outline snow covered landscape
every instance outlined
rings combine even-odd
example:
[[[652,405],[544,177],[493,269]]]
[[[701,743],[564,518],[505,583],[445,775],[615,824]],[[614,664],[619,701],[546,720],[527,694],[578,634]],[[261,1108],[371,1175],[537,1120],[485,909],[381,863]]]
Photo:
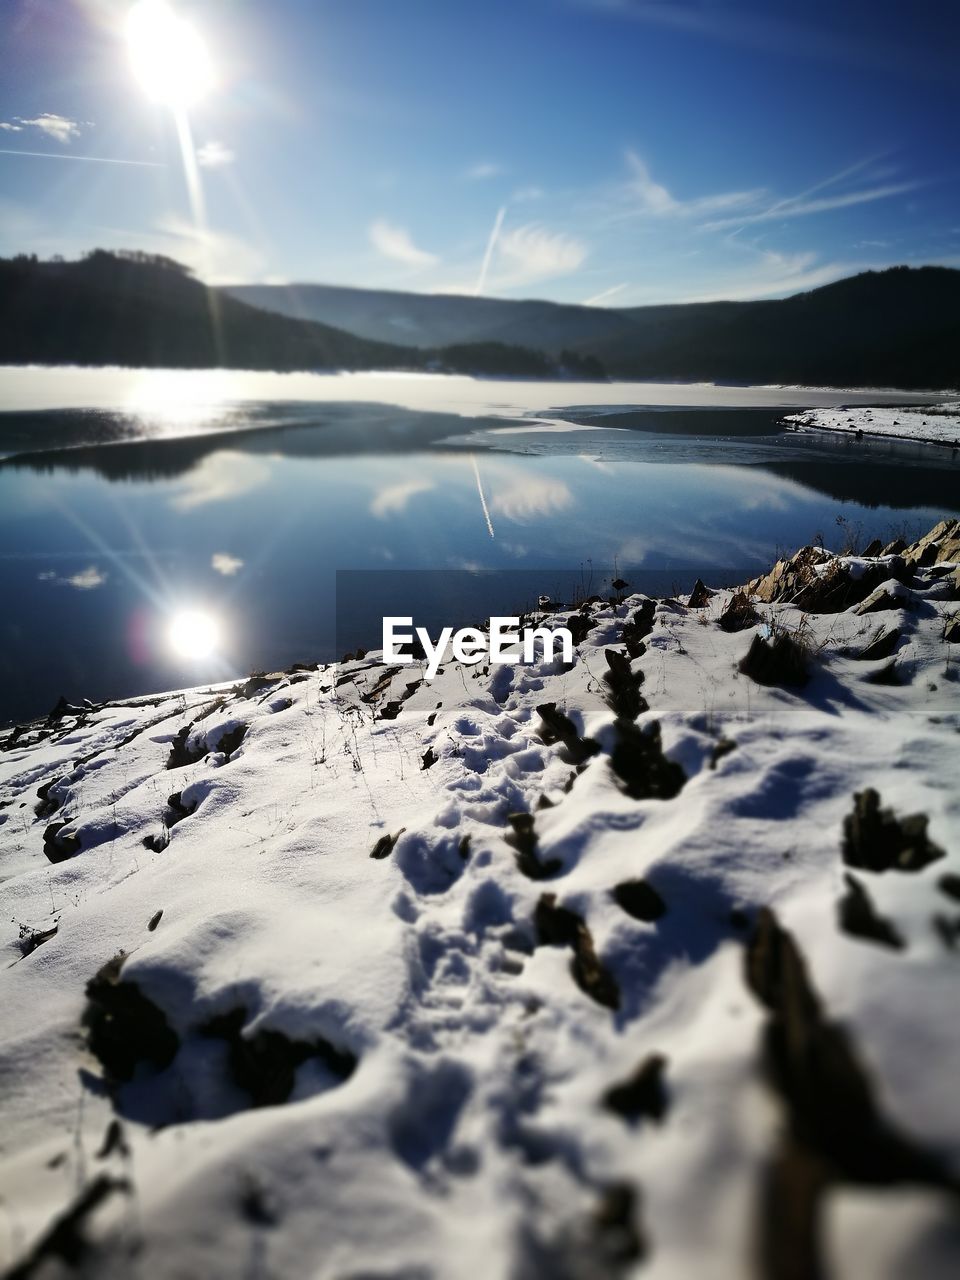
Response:
[[[847,404],[837,407],[819,407],[800,413],[786,415],[785,421],[801,428],[811,428],[849,434],[908,439],[960,448],[960,403],[945,399],[940,404],[878,405]]]
[[[0,1057],[0,1262],[9,1277],[480,1277],[918,1277],[953,1277],[960,1240],[959,1024],[955,1014],[960,920],[960,522],[950,520],[919,541],[842,556],[811,546],[739,591],[698,588],[686,599],[592,598],[550,616],[574,631],[574,661],[487,668],[448,662],[430,683],[416,666],[384,667],[376,652],[211,687],[109,704],[58,707],[0,741],[0,892],[4,925]]]

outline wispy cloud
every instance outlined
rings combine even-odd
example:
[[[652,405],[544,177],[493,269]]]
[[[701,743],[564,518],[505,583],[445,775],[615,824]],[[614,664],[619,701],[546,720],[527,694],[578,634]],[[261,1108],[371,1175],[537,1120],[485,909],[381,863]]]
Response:
[[[0,128],[6,132],[38,131],[66,146],[80,136],[83,126],[79,122],[54,113],[42,113],[34,118],[13,117],[11,121],[0,122]]]
[[[439,260],[436,255],[417,246],[407,230],[383,219],[377,219],[369,228],[369,239],[376,250],[385,257],[409,266],[418,267],[427,267],[436,264]]]
[[[470,181],[482,181],[491,179],[501,175],[504,171],[500,164],[488,161],[471,164],[463,173],[464,178]]]
[[[395,483],[380,489],[371,501],[370,508],[371,513],[379,518],[400,514],[404,512],[411,498],[418,494],[430,491],[435,487],[433,481],[424,478]]]
[[[107,580],[107,575],[95,566],[88,567],[65,579],[66,584],[80,590],[91,590],[103,585]]]
[[[766,194],[765,189],[740,190],[702,196],[686,200],[678,199],[663,185],[654,180],[646,163],[636,151],[627,149],[626,160],[630,175],[628,182],[628,193],[632,195],[635,211],[661,217],[697,217],[726,210],[755,206]]]
[[[580,240],[566,233],[551,231],[539,223],[529,223],[500,233],[496,245],[498,265],[503,264],[505,276],[499,283],[507,287],[569,274],[575,271],[581,266],[588,254],[587,246]]]
[[[806,200],[798,198],[791,200],[780,201],[769,209],[708,221],[702,225],[702,230],[715,231],[735,227],[782,220],[834,211],[888,198],[915,190],[922,184],[916,180],[871,187],[864,189]]]
[[[211,140],[199,148],[196,153],[197,164],[205,168],[219,168],[232,164],[235,159],[235,151],[216,140]]]
[[[217,552],[211,556],[211,567],[217,572],[224,576],[229,577],[233,576],[243,568],[245,562],[242,558],[236,557],[224,552]]]

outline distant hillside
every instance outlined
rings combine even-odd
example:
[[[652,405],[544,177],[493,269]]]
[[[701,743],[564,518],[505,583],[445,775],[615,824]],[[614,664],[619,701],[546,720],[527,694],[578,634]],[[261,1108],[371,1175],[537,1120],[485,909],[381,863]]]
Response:
[[[397,347],[367,341],[326,325],[303,322],[256,309],[198,282],[180,265],[163,258],[95,251],[78,262],[42,262],[26,257],[0,261],[0,363],[61,363],[300,370],[316,368],[368,368],[417,364],[421,361]]]
[[[960,386],[960,271],[940,267],[900,268],[869,272],[794,297],[773,301],[682,304],[614,309],[450,295],[412,294],[311,285],[235,287],[229,294],[283,314],[336,324],[368,339],[425,348],[448,343],[499,343],[557,351],[562,347],[599,358],[610,376],[641,379],[713,380],[950,388]]]
[[[24,255],[0,262],[0,363],[79,364],[190,368],[219,367],[287,371],[326,369],[423,369],[495,376],[603,378],[605,372],[596,356],[571,350],[553,353],[498,341],[440,343],[424,348],[372,341],[335,326],[266,311],[198,282],[182,265],[161,256],[96,250],[78,262],[42,261]]]

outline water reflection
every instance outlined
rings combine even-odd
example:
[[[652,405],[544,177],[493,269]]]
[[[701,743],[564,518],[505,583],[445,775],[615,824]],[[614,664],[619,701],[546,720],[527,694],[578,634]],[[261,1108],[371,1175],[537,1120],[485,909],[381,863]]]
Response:
[[[379,406],[312,406],[284,427],[275,425],[291,406],[262,408],[270,429],[224,430],[194,438],[125,442],[24,456],[0,462],[0,592],[19,603],[0,619],[0,720],[45,711],[62,692],[73,700],[119,696],[334,657],[334,576],[337,569],[527,569],[550,580],[571,569],[601,581],[615,563],[626,576],[659,571],[665,591],[693,576],[730,582],[758,572],[776,552],[821,535],[835,543],[839,516],[868,539],[907,524],[917,530],[960,508],[957,471],[940,451],[783,434],[724,437],[585,427],[579,432],[530,437],[491,430],[463,439],[463,420],[454,414],[422,414]],[[204,658],[169,644],[170,618],[186,608],[216,619],[220,637]]]

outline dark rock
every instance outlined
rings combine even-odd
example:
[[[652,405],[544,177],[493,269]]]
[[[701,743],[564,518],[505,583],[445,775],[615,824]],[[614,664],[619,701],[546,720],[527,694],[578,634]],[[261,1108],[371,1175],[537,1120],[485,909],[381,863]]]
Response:
[[[902,609],[909,607],[907,600],[884,586],[874,591],[857,606],[854,611],[857,615],[862,616],[877,612]]]
[[[718,625],[725,631],[729,633],[735,633],[754,627],[760,620],[760,616],[756,609],[745,592],[739,590],[731,598],[718,620]]]
[[[617,1182],[607,1187],[602,1193],[593,1214],[590,1234],[589,1251],[592,1256],[586,1261],[584,1270],[577,1273],[608,1277],[621,1268],[638,1263],[646,1256],[647,1246],[639,1221],[639,1199],[635,1188],[627,1182]]]
[[[645,649],[643,642],[653,629],[656,606],[654,600],[644,599],[640,604],[623,623],[621,629],[621,639],[631,660],[641,656]]]
[[[918,872],[931,863],[945,856],[944,851],[927,838],[928,817],[919,813],[899,819],[890,808],[881,808],[880,796],[874,788],[868,788],[854,796],[854,810],[843,821],[842,857],[848,866],[878,872],[890,870]]]
[[[877,558],[883,551],[883,544],[881,539],[875,537],[865,548],[862,553],[863,558]]]
[[[62,821],[55,821],[46,827],[43,838],[43,851],[48,860],[52,863],[59,863],[75,856],[81,851],[81,843],[79,838],[73,831],[67,830],[69,823]]]
[[[558,873],[562,868],[562,863],[557,859],[550,859],[541,863],[538,852],[538,842],[533,815],[526,812],[517,812],[507,816],[512,831],[505,839],[516,851],[516,864],[521,873],[534,880],[546,879]]]
[[[856,656],[856,660],[867,661],[879,660],[890,657],[895,653],[902,635],[897,627],[878,633]]]
[[[608,668],[603,678],[605,689],[605,700],[618,717],[628,720],[634,720],[642,712],[649,708],[640,690],[644,678],[643,671],[634,672],[631,667],[630,659],[624,654],[614,649],[606,649],[604,653]]]
[[[159,909],[149,920],[147,926],[148,931],[155,931],[163,915],[163,909]]]
[[[574,952],[571,973],[581,990],[599,1004],[614,1010],[619,1009],[620,993],[615,980],[597,957],[592,936],[582,917],[566,908],[557,906],[556,894],[542,894],[536,909],[534,921],[540,945],[570,946]]]
[[[946,643],[960,643],[960,614],[955,614],[952,618],[947,621],[944,628],[943,638]]]
[[[541,718],[540,736],[546,744],[550,745],[558,741],[562,742],[572,763],[579,764],[596,754],[599,750],[599,745],[593,740],[580,736],[573,721],[563,713],[558,710],[554,702],[539,704],[536,709]]]
[[[711,752],[709,762],[709,766],[711,770],[715,770],[719,761],[737,749],[737,743],[731,739],[723,737],[716,742]]]
[[[252,1035],[244,1035],[243,1030],[247,1019],[246,1010],[241,1007],[212,1019],[200,1029],[203,1036],[225,1040],[229,1047],[229,1064],[234,1083],[250,1095],[253,1108],[286,1103],[294,1087],[297,1068],[310,1059],[319,1059],[340,1082],[346,1080],[356,1068],[357,1059],[350,1051],[338,1049],[321,1037],[308,1042],[293,1040],[281,1032],[270,1029],[261,1030]]]
[[[622,909],[633,918],[645,922],[651,923],[661,918],[667,912],[667,906],[660,894],[646,881],[641,879],[634,879],[619,883],[612,891],[613,898]]]
[[[706,586],[699,577],[695,583],[688,600],[688,607],[692,609],[701,609],[707,607],[713,594]]]
[[[895,927],[887,920],[876,913],[872,900],[866,890],[852,874],[848,873],[844,876],[849,891],[838,901],[838,921],[841,929],[852,936],[867,939],[897,950],[903,950],[906,945]]]
[[[864,676],[865,682],[878,685],[889,686],[900,686],[909,682],[901,678],[901,667],[894,659],[881,668]]]
[[[754,636],[749,650],[739,664],[739,671],[763,686],[798,688],[802,687],[809,681],[809,665],[807,652],[788,632],[780,631],[769,641],[758,634]]]
[[[21,926],[21,931],[18,943],[22,957],[28,956],[40,946],[52,939],[58,933],[58,925],[54,924],[50,929],[37,931]]]
[[[435,752],[432,747],[428,747],[421,759],[421,772],[430,768],[439,760],[439,756]]]
[[[667,1060],[663,1055],[655,1053],[647,1056],[627,1079],[611,1087],[604,1093],[602,1101],[605,1108],[621,1116],[632,1124],[645,1117],[660,1122],[666,1114],[669,1101],[663,1078]]]
[[[960,875],[953,873],[945,873],[939,879],[937,883],[938,889],[947,896],[960,903]]]
[[[670,799],[678,794],[686,782],[686,775],[680,765],[667,759],[663,752],[659,722],[654,722],[642,730],[629,721],[618,721],[616,725],[617,740],[610,757],[610,764],[627,795],[636,800],[653,798]]]
[[[127,1180],[101,1174],[92,1180],[79,1194],[71,1206],[46,1229],[23,1261],[4,1273],[4,1280],[38,1280],[63,1271],[59,1266],[52,1272],[47,1264],[52,1258],[63,1264],[71,1271],[78,1273],[81,1266],[86,1266],[93,1247],[86,1237],[84,1229],[87,1220],[103,1202],[116,1193],[130,1194],[131,1188]],[[96,1274],[88,1268],[83,1274]]]
[[[121,953],[102,967],[86,986],[87,1005],[84,1015],[89,1047],[100,1062],[108,1078],[114,1082],[131,1080],[139,1064],[147,1062],[160,1071],[171,1063],[178,1050],[179,1038],[169,1026],[162,1010],[140,991],[136,983],[124,981],[120,975],[127,956]]]
[[[377,840],[369,855],[371,859],[384,859],[388,857],[392,851],[400,837],[406,829],[401,827],[395,834],[384,834]]]

